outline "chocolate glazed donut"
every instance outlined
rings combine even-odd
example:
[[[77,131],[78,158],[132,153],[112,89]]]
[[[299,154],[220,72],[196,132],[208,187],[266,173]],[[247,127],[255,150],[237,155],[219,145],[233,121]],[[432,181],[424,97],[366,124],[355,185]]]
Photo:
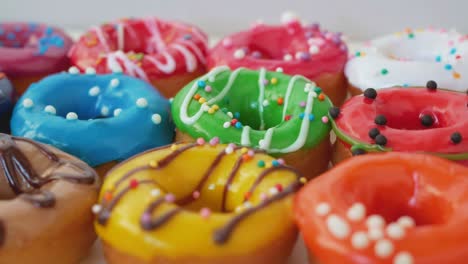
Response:
[[[95,235],[92,228],[92,220],[91,207],[97,196],[98,178],[94,170],[83,162],[50,146],[44,145],[25,138],[14,137],[0,133],[0,263],[37,263],[38,258],[47,263],[75,263],[84,256],[95,239]]]

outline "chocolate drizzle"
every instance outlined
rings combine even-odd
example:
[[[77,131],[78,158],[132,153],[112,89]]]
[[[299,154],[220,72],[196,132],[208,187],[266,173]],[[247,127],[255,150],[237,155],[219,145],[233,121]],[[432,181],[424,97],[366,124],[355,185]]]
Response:
[[[6,234],[6,230],[4,222],[0,220],[0,247],[3,246],[3,245],[5,241]]]
[[[13,137],[5,134],[0,134],[0,166],[3,170],[6,180],[14,193],[29,202],[38,207],[52,207],[55,203],[55,198],[52,192],[41,190],[42,186],[56,180],[65,180],[82,184],[92,184],[96,181],[97,175],[92,169],[82,162],[77,162],[66,160],[60,158],[46,147],[29,139]],[[19,148],[15,141],[21,141],[29,144],[33,146],[58,168],[62,166],[72,166],[81,173],[74,175],[53,171],[49,175],[41,176],[34,168],[24,152]]]
[[[296,191],[300,187],[300,182],[295,182],[278,193],[264,200],[257,205],[246,209],[240,213],[237,214],[223,226],[216,230],[213,235],[213,239],[216,244],[222,244],[226,243],[234,230],[245,218],[275,202],[284,198]],[[140,218],[140,224],[142,229],[149,231],[159,228],[165,224],[184,209],[178,207],[169,209],[156,218],[151,217],[155,211],[163,205],[170,202],[164,197],[159,197],[148,205]],[[158,170],[167,166],[182,153],[198,145],[196,144],[189,144],[175,150],[164,158],[157,162],[157,166],[144,165],[133,169],[122,176],[114,185],[114,189],[139,172],[147,170]],[[112,209],[121,201],[122,197],[132,190],[132,184],[121,189],[110,201],[103,201],[103,208],[99,213],[97,219],[99,224],[104,225],[108,222]],[[225,204],[230,186],[234,180],[237,173],[245,160],[240,155],[236,160],[228,176],[223,192],[221,207],[222,212],[226,211]],[[278,170],[284,170],[294,172],[299,179],[299,173],[292,167],[282,165],[269,168],[261,172],[250,189],[251,193],[255,191],[265,177]],[[197,185],[196,190],[200,190],[221,162],[224,157],[228,155],[223,149],[216,157],[203,175],[201,180]],[[182,205],[188,204],[194,200],[193,196],[186,196],[176,202],[177,204]],[[156,184],[161,187],[155,180],[140,180],[137,184]],[[235,148],[237,151],[240,147]]]

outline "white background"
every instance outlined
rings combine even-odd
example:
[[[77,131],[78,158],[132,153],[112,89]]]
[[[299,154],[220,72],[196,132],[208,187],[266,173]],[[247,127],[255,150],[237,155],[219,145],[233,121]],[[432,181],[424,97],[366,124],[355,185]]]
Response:
[[[70,29],[85,29],[91,25],[95,25],[121,17],[155,16],[186,21],[200,26],[209,34],[219,36],[248,27],[251,23],[260,18],[267,22],[279,22],[280,16],[284,10],[292,10],[300,14],[302,18],[310,22],[318,21],[328,29],[335,31],[342,31],[352,38],[362,40],[382,34],[401,30],[407,27],[425,27],[431,25],[450,29],[455,28],[462,32],[468,32],[468,0],[462,0],[299,0],[295,1],[279,0],[130,0],[0,0],[0,21],[19,20],[46,22],[58,25]]]

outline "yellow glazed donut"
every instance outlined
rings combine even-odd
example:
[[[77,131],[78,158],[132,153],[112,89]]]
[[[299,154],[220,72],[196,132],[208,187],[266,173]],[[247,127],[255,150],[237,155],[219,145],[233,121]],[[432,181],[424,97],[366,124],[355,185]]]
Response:
[[[297,238],[297,230],[293,223],[291,202],[293,194],[300,185],[298,172],[282,162],[260,152],[232,145],[222,145],[215,142],[206,143],[200,138],[196,143],[175,145],[147,151],[124,162],[107,174],[100,196],[100,203],[94,207],[96,218],[95,226],[98,234],[102,240],[107,261],[111,264],[119,263],[188,263],[192,264],[219,263],[285,263]]]

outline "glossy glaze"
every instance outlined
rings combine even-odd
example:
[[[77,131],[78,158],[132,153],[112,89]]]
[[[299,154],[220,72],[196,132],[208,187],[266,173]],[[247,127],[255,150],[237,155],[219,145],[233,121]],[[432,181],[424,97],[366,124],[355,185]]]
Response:
[[[163,98],[147,83],[138,79],[120,74],[103,75],[87,74],[76,74],[76,69],[72,69],[73,74],[64,73],[53,75],[31,86],[19,100],[14,110],[11,125],[13,135],[22,136],[55,146],[60,149],[78,157],[92,166],[96,166],[112,161],[120,161],[145,150],[172,142],[174,134],[174,126],[169,116],[169,102]]]
[[[272,154],[290,153],[305,148],[310,148],[318,144],[328,136],[330,125],[322,121],[322,117],[326,116],[331,104],[328,99],[315,84],[301,76],[290,76],[275,72],[268,72],[264,70],[256,71],[240,68],[232,72],[228,67],[217,67],[206,75],[194,81],[181,90],[174,99],[172,105],[172,114],[178,129],[194,138],[202,137],[207,140],[218,138],[221,143],[231,143],[263,149]],[[206,91],[206,86],[210,87],[209,92]],[[201,81],[205,88],[200,87]]]
[[[67,69],[69,65],[69,61],[66,55],[73,42],[71,38],[60,29],[42,24],[20,22],[20,23],[8,22],[10,23],[0,23],[0,70],[12,77],[16,77],[33,76],[58,72]]]
[[[14,102],[14,90],[10,82],[4,73],[0,72],[0,132],[4,132],[4,133],[9,131],[9,125]]]
[[[465,246],[468,240],[468,233],[464,227],[468,219],[468,170],[464,167],[437,157],[427,155],[403,153],[385,153],[352,158],[340,164],[308,184],[296,196],[294,205],[296,218],[306,242],[310,254],[325,263],[362,264],[431,264],[446,263],[461,264],[466,262],[468,252]]]
[[[285,165],[275,164],[275,159],[264,154],[228,145],[199,144],[195,143],[169,146],[143,153],[119,165],[107,175],[101,192],[99,210],[95,226],[98,234],[105,243],[120,251],[142,259],[156,261],[160,258],[173,260],[194,258],[199,259],[224,256],[243,257],[265,247],[295,229],[292,222],[291,207],[291,194],[298,185],[298,173]],[[261,160],[265,166],[257,166]]]
[[[268,25],[260,23],[255,25],[249,30],[243,31],[226,37],[219,42],[210,52],[208,63],[209,68],[224,65],[228,65],[233,69],[244,67],[257,70],[261,68],[266,68],[267,70],[274,71],[280,68],[287,74],[293,75],[297,74],[302,75],[310,79],[314,79],[325,73],[336,73],[343,71],[347,58],[347,48],[345,44],[341,39],[341,35],[322,30],[317,24],[307,25],[303,25],[296,19],[285,22],[283,25]]]
[[[392,88],[379,90],[376,100],[369,99],[362,95],[351,98],[341,107],[341,114],[333,123],[334,129],[339,139],[348,146],[354,146],[369,151],[380,151],[425,152],[443,156],[449,159],[458,160],[468,160],[468,128],[467,95],[439,89],[435,91],[423,88]],[[368,133],[371,128],[378,128],[383,135],[387,138],[388,142],[384,147],[378,147]],[[426,127],[421,124],[420,117],[423,113],[432,116],[435,121],[432,126]],[[451,141],[451,135],[458,131],[464,139],[458,145]],[[381,114],[385,115],[388,123],[382,126],[375,123],[376,116]]]
[[[207,42],[207,37],[202,31],[194,26],[177,22],[170,22],[154,18],[135,19],[131,18],[120,20],[92,28],[80,38],[70,51],[69,56],[74,64],[83,71],[88,67],[95,68],[98,73],[109,73],[119,71],[149,81],[180,73],[194,72],[198,69],[204,69],[206,64]]]

